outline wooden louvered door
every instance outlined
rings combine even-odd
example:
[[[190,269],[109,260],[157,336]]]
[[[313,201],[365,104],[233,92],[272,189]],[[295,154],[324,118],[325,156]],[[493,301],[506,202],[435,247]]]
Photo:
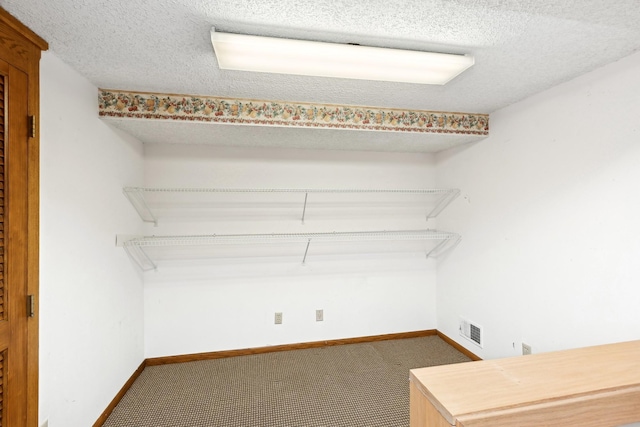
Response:
[[[39,133],[38,129],[39,95],[39,63],[42,50],[47,50],[47,43],[0,7],[0,427],[38,427],[38,359],[39,217]]]
[[[27,322],[29,313],[27,293],[27,230],[28,116],[27,102],[28,86],[28,76],[22,71],[0,60],[0,408],[0,427],[27,425]]]

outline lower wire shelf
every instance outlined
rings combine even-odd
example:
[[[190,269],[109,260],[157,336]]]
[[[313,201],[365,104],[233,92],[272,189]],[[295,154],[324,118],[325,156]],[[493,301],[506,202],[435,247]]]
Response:
[[[383,242],[383,246],[377,249],[377,252],[389,250],[393,243],[405,243],[400,250],[423,251],[428,259],[436,257],[457,244],[462,237],[455,233],[428,229],[424,230],[335,232],[298,233],[244,234],[224,234],[177,236],[117,236],[116,242],[118,246],[122,246],[133,261],[144,271],[157,270],[159,260],[175,259],[177,253],[195,258],[206,257],[204,248],[225,246],[226,248],[250,245],[252,247],[263,246],[262,255],[277,252],[274,248],[299,251],[302,264],[305,264],[313,249],[319,245],[323,247],[323,253],[341,253],[339,247],[352,244],[351,248],[363,253],[378,242]],[[415,243],[410,247],[405,244]]]

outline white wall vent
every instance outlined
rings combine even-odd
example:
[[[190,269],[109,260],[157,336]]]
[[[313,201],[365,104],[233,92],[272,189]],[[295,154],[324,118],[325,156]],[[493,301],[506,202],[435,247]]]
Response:
[[[482,327],[464,318],[460,318],[460,322],[459,329],[460,335],[482,348]]]

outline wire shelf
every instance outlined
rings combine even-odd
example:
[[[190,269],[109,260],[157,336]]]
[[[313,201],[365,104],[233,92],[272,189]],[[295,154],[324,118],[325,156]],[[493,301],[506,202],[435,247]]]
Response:
[[[424,206],[427,220],[435,217],[460,194],[460,190],[456,189],[339,189],[317,188],[188,188],[169,188],[126,187],[122,190],[143,221],[157,224],[160,216],[158,206],[151,201],[161,199],[164,206],[175,202],[178,208],[181,202],[179,199],[171,201],[171,195],[186,195],[191,194],[197,196],[232,194],[244,195],[253,194],[293,195],[297,194],[304,195],[304,199],[301,198],[297,201],[302,223],[304,223],[309,199],[316,195],[327,195],[331,194],[342,195],[403,195],[432,196],[427,200],[420,201]],[[390,203],[394,202],[392,197]],[[276,204],[279,202],[274,198]]]
[[[436,257],[447,249],[456,244],[461,239],[459,234],[428,229],[424,230],[381,231],[305,233],[242,234],[223,234],[183,236],[146,236],[123,239],[119,243],[138,266],[145,271],[157,269],[157,262],[149,252],[149,248],[194,247],[201,247],[230,244],[239,245],[270,244],[298,244],[305,248],[302,263],[306,262],[308,252],[311,244],[320,243],[329,243],[391,241],[429,241],[433,243],[425,252],[426,258]]]
[[[440,189],[343,189],[293,188],[161,188],[139,187],[124,187],[125,193],[130,192],[161,193],[394,193],[417,194],[443,194],[460,190]]]

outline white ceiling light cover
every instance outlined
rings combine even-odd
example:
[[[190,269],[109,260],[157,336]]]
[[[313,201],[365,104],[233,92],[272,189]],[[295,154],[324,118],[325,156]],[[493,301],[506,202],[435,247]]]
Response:
[[[314,76],[443,85],[451,80],[474,64],[474,57],[467,55],[449,54],[380,48],[372,47],[265,37],[217,32],[211,28],[211,39],[220,69]]]

